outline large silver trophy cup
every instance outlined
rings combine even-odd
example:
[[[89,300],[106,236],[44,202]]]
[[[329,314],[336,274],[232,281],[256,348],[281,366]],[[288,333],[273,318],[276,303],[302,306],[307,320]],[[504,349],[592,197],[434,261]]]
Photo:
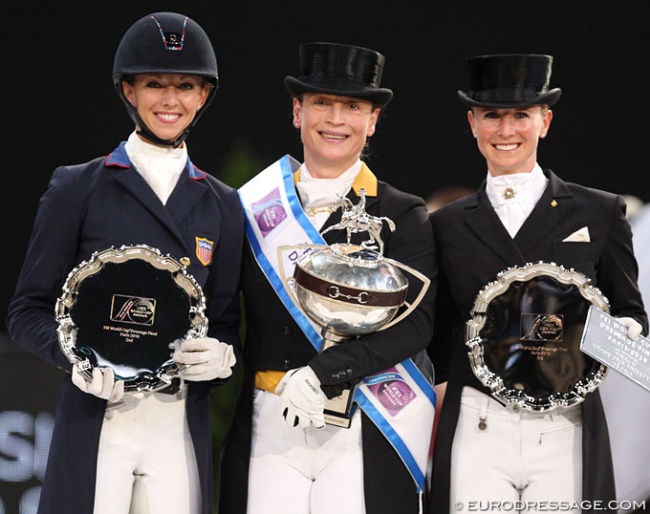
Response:
[[[353,344],[356,337],[385,329],[399,322],[411,313],[421,301],[429,286],[430,280],[417,270],[383,256],[383,243],[379,234],[384,222],[394,231],[394,223],[387,218],[378,218],[365,213],[365,191],[360,189],[360,202],[355,206],[345,198],[340,199],[337,206],[343,208],[342,221],[324,231],[343,229],[347,231],[348,239],[346,244],[321,245],[309,244],[285,246],[278,248],[279,262],[283,262],[285,254],[299,252],[303,255],[296,260],[292,278],[283,273],[282,278],[288,290],[292,292],[298,306],[304,314],[320,328],[323,341],[321,351],[341,343]],[[328,401],[325,407],[325,421],[330,424],[347,428],[350,424],[353,390],[345,390],[343,394]],[[408,278],[403,271],[423,282],[419,292],[413,303],[407,303]],[[352,232],[367,232],[370,238],[360,245],[350,244]]]

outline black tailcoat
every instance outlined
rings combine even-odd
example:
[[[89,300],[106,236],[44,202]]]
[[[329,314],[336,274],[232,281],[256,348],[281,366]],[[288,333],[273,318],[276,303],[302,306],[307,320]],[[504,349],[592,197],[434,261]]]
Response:
[[[433,281],[420,306],[410,316],[388,329],[361,337],[355,341],[334,346],[318,354],[281,302],[249,250],[245,252],[242,275],[247,331],[244,344],[244,384],[237,404],[233,422],[226,439],[222,459],[219,511],[225,514],[246,514],[248,471],[251,442],[252,408],[255,373],[259,370],[285,371],[310,364],[316,372],[326,393],[331,398],[364,377],[383,370],[409,357],[426,368],[430,363],[425,351],[431,336],[436,267],[432,234],[425,205],[421,198],[402,192],[379,180],[377,197],[366,196],[366,210],[370,215],[387,217],[396,223],[396,230],[391,233],[385,226],[381,236],[385,244],[384,255],[418,270]],[[366,504],[368,514],[418,513],[418,500],[415,483],[397,454],[371,420],[363,414],[362,429],[364,469],[369,470],[364,476]],[[329,231],[324,237],[329,244],[346,242],[345,231]],[[337,211],[330,216],[323,229],[341,220],[341,214]],[[368,239],[367,234],[354,234],[352,242],[357,244]],[[409,288],[408,302],[412,302],[419,288]],[[347,196],[355,205],[359,198],[352,189]],[[424,369],[425,376],[431,376],[431,370]],[[342,512],[346,509],[342,497]],[[414,358],[419,354],[424,360]]]
[[[543,195],[515,237],[511,238],[492,207],[485,192],[485,183],[477,192],[446,206],[431,214],[439,268],[439,288],[433,340],[429,350],[437,372],[437,382],[448,382],[435,442],[430,513],[450,513],[449,482],[451,452],[460,406],[460,397],[463,386],[468,385],[490,394],[472,373],[465,343],[465,326],[478,293],[505,268],[543,261],[556,263],[583,273],[603,292],[610,302],[612,316],[631,316],[642,323],[647,334],[648,322],[637,283],[638,269],[633,251],[631,230],[625,216],[625,204],[621,196],[562,181],[549,170],[545,170],[549,183]],[[583,500],[615,500],[613,471],[606,420],[598,391],[590,394],[580,405],[583,418]],[[590,242],[562,242],[567,237],[586,225],[590,234]]]

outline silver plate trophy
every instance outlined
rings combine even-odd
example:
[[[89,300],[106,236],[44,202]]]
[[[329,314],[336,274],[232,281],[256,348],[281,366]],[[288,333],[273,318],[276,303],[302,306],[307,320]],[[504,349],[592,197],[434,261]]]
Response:
[[[580,345],[589,309],[592,304],[608,313],[610,305],[600,290],[590,284],[590,280],[582,274],[553,263],[540,262],[519,267],[512,267],[503,271],[478,294],[467,325],[467,344],[472,370],[481,382],[491,390],[493,396],[505,405],[516,405],[528,411],[550,411],[559,407],[570,407],[581,403],[587,394],[593,392],[606,376],[607,367],[580,351]]]
[[[361,189],[359,205],[353,206],[347,198],[340,199],[338,206],[343,208],[342,222],[324,230],[346,229],[348,239],[346,244],[321,245],[309,244],[285,246],[278,248],[278,260],[282,263],[284,254],[298,251],[304,253],[295,263],[293,277],[281,276],[286,288],[292,292],[301,311],[320,328],[323,341],[321,351],[335,344],[352,344],[355,337],[385,329],[399,322],[411,313],[422,300],[431,281],[417,270],[383,256],[383,243],[380,234],[383,223],[387,223],[390,229],[394,230],[394,223],[387,218],[374,217],[365,212],[365,190]],[[346,428],[350,427],[353,391],[347,389],[341,396],[329,400],[325,407],[325,421],[330,424]],[[407,272],[423,283],[415,301],[410,305],[406,300],[409,281],[403,272]],[[359,246],[349,243],[353,232],[367,232],[370,238]]]
[[[133,245],[96,252],[70,272],[55,307],[59,345],[69,361],[78,366],[85,377],[90,380],[93,368],[113,367],[117,379],[124,380],[126,392],[155,391],[165,388],[177,377],[180,370],[172,358],[175,342],[196,337],[203,337],[207,332],[208,321],[205,315],[205,299],[200,286],[180,262],[168,255],[162,255],[159,250],[143,245]]]

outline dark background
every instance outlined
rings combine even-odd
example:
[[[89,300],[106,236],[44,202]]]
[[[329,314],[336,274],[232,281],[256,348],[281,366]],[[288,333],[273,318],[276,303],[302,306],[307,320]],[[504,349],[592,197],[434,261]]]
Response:
[[[650,9],[647,0],[596,1],[586,0],[553,0],[542,2],[501,0],[441,1],[350,0],[345,2],[214,0],[157,1],[136,0],[87,4],[29,1],[16,2],[3,13],[3,93],[5,111],[2,219],[5,225],[0,288],[0,313],[4,314],[27,244],[36,205],[55,166],[80,162],[108,153],[133,130],[131,122],[113,90],[111,75],[114,52],[124,31],[139,17],[160,10],[175,10],[191,16],[203,26],[213,41],[219,66],[220,86],[214,101],[188,139],[191,157],[198,166],[237,187],[248,176],[287,153],[302,158],[297,133],[291,124],[291,102],[282,82],[285,75],[297,73],[297,49],[302,41],[340,42],[375,48],[387,56],[383,84],[396,92],[371,142],[370,166],[376,174],[401,188],[424,196],[443,186],[457,184],[477,187],[486,170],[467,128],[465,109],[456,97],[457,89],[466,87],[465,56],[484,53],[515,52],[551,53],[555,58],[552,85],[563,89],[551,131],[540,147],[539,161],[566,179],[650,200],[647,150],[650,143],[648,28]],[[0,314],[0,330],[4,328],[4,316]]]
[[[0,280],[0,349],[12,349],[5,332],[5,313],[25,251],[38,201],[56,165],[83,162],[109,152],[134,129],[113,89],[111,74],[114,52],[124,31],[137,19],[154,11],[173,10],[189,15],[203,26],[215,44],[221,84],[214,101],[187,141],[194,164],[236,187],[252,175],[287,153],[301,160],[298,134],[291,124],[291,102],[282,82],[285,75],[297,73],[298,44],[309,41],[328,41],[366,46],[383,52],[387,59],[382,86],[393,88],[395,96],[371,141],[370,167],[380,177],[421,197],[449,184],[477,187],[485,176],[485,166],[468,131],[464,109],[455,92],[466,87],[465,57],[477,54],[511,52],[549,53],[555,56],[552,86],[564,89],[549,136],[541,144],[538,161],[565,179],[650,201],[647,149],[650,143],[648,29],[649,9],[647,0],[600,1],[586,0],[513,1],[367,0],[341,2],[214,0],[160,1],[134,0],[90,3],[29,1],[13,2],[2,11],[2,79],[5,127],[1,213],[4,226]],[[36,374],[31,384],[51,390],[50,384]],[[0,351],[0,367],[12,362]]]

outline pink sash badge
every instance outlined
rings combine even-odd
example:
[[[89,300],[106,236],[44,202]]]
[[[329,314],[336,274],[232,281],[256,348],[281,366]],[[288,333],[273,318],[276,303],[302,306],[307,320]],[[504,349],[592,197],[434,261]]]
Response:
[[[368,388],[378,400],[385,409],[393,416],[400,412],[405,406],[415,398],[416,394],[394,367],[383,372],[364,379],[364,383],[368,386]]]
[[[286,212],[282,204],[279,188],[275,188],[268,194],[259,200],[251,204],[252,209],[255,219],[262,234],[265,237],[285,220],[287,216]]]

